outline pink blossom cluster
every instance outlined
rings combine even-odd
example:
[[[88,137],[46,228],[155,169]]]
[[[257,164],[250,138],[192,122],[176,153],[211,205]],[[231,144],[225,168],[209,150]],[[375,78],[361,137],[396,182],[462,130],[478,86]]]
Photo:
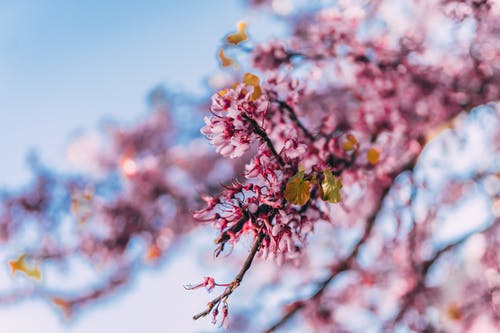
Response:
[[[466,239],[442,247],[431,245],[432,236],[423,222],[411,221],[412,229],[392,244],[382,244],[383,250],[372,256],[369,268],[358,263],[358,255],[377,238],[375,223],[387,199],[403,174],[414,173],[419,158],[439,130],[454,127],[459,116],[477,106],[498,100],[500,96],[500,50],[499,27],[500,9],[491,1],[448,1],[438,4],[407,1],[412,13],[401,12],[382,1],[366,4],[345,2],[289,17],[292,36],[279,41],[257,44],[252,52],[252,68],[261,72],[260,82],[262,113],[246,112],[250,93],[242,94],[243,85],[216,93],[212,100],[212,116],[206,119],[202,131],[222,155],[232,157],[249,156],[243,177],[223,189],[221,196],[206,196],[207,207],[195,213],[196,220],[213,223],[220,233],[216,240],[218,255],[226,243],[234,246],[244,235],[256,241],[257,253],[267,257],[269,253],[281,264],[289,262],[304,266],[314,254],[307,252],[308,240],[321,222],[327,222],[342,235],[342,228],[363,230],[354,244],[337,250],[347,254],[328,264],[331,275],[311,298],[293,304],[271,330],[279,327],[301,309],[307,318],[325,329],[345,325],[335,320],[335,306],[342,302],[364,298],[381,290],[390,279],[379,277],[383,274],[394,274],[397,289],[394,303],[399,307],[392,316],[379,315],[385,329],[389,330],[404,323],[417,331],[423,330],[422,321],[412,319],[410,310],[423,311],[438,300],[438,291],[426,286],[427,273],[443,253],[462,244]],[[324,290],[343,271],[350,271],[361,279],[353,279],[351,288],[360,283],[363,287],[358,290],[342,289],[336,296]],[[433,41],[436,21],[456,27],[449,32],[448,40],[460,40],[460,48]],[[393,15],[410,15],[406,24],[398,30],[383,29],[384,20],[391,26]],[[467,38],[454,34],[465,19],[475,21],[471,35]],[[483,282],[467,281],[463,288],[472,290],[477,283],[485,293],[497,291],[498,284],[486,290]],[[428,255],[414,253],[414,246],[428,247]],[[448,311],[458,318],[460,304]],[[234,289],[226,288],[222,294],[227,299]],[[498,117],[498,106],[491,104],[490,108]],[[429,214],[424,221],[437,219],[437,215]],[[357,304],[370,312],[370,304]],[[413,206],[413,201],[408,199],[402,206]],[[464,327],[470,327],[472,320],[463,322]],[[212,311],[209,307],[196,318]],[[489,317],[497,326],[499,318]],[[421,237],[415,242],[413,231]],[[487,172],[498,175],[495,168]],[[455,202],[464,196],[458,193]]]
[[[297,331],[340,332],[391,331],[440,332],[496,332],[500,326],[500,256],[500,167],[500,4],[490,0],[396,1],[337,1],[316,6],[287,0],[290,14],[278,18],[288,26],[288,36],[261,42],[245,31],[247,24],[240,21],[237,32],[227,36],[218,56],[225,69],[236,70],[236,62],[230,57],[238,51],[249,52],[246,74],[232,73],[235,83],[213,94],[201,133],[206,137],[179,144],[174,136],[180,132],[165,101],[156,101],[155,108],[144,121],[129,127],[108,126],[104,146],[92,150],[96,173],[88,177],[51,172],[35,162],[36,180],[27,189],[3,193],[0,205],[0,241],[12,248],[23,248],[29,259],[64,265],[79,259],[100,267],[100,284],[83,290],[62,291],[46,284],[0,296],[2,303],[33,295],[48,299],[68,313],[115,291],[128,282],[136,267],[162,259],[172,245],[191,229],[209,224],[217,230],[215,254],[253,242],[233,280],[223,282],[209,275],[185,289],[205,288],[217,294],[194,319],[210,315],[231,330],[272,332],[288,326],[297,315]],[[256,311],[239,313],[231,309],[231,318],[248,318],[229,322],[229,299],[238,304],[234,291],[257,274],[263,287],[246,303]],[[248,3],[260,10],[279,7],[285,0],[253,0]],[[266,302],[270,287],[287,289],[276,310],[276,299]],[[23,230],[32,225],[38,240],[23,244]],[[481,207],[482,217],[462,209],[472,202]],[[81,148],[93,140],[81,141],[72,156],[83,155]],[[66,221],[75,222],[68,232]],[[195,111],[200,105],[188,105]]]
[[[144,118],[132,126],[108,125],[106,134],[88,164],[94,164],[94,174],[81,175],[50,171],[38,162],[33,163],[34,181],[23,190],[3,193],[0,205],[0,240],[8,248],[23,252],[30,261],[40,262],[43,274],[50,270],[55,275],[67,275],[61,268],[69,266],[76,261],[85,262],[96,269],[89,269],[89,286],[68,288],[44,281],[36,286],[27,285],[22,289],[0,295],[0,303],[9,303],[24,297],[39,297],[61,308],[66,315],[70,315],[79,308],[115,292],[128,283],[139,267],[154,265],[162,260],[179,238],[194,227],[192,212],[200,207],[199,191],[210,193],[218,185],[229,181],[235,172],[243,168],[237,163],[227,163],[225,173],[219,172],[222,165],[219,156],[211,151],[206,143],[198,141],[180,146],[176,144],[172,135],[174,128],[170,110],[163,105],[154,109]],[[81,138],[81,143],[70,145],[68,155],[83,154],[94,141]],[[24,233],[28,227],[37,239],[26,244]],[[20,254],[8,252],[13,257]]]
[[[244,84],[238,84],[235,88],[231,88],[217,93],[212,96],[212,104],[210,109],[214,116],[210,118],[205,117],[206,126],[202,129],[202,133],[210,138],[212,144],[217,147],[217,152],[224,156],[228,156],[232,158],[240,157],[250,148],[250,144],[253,140],[253,132],[247,129],[252,125],[248,125],[248,119],[258,120],[263,119],[268,107],[268,103],[264,95],[254,100],[255,88]]]

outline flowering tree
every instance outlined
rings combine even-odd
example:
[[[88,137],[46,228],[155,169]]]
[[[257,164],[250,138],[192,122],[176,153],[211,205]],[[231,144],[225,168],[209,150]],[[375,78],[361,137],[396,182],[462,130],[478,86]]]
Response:
[[[212,171],[214,167],[222,168],[222,163],[216,164],[218,157],[204,142],[194,141],[181,146],[176,142],[172,116],[177,108],[183,110],[185,102],[174,96],[167,97],[160,88],[151,94],[151,113],[143,120],[127,128],[109,124],[105,126],[104,134],[98,137],[90,134],[79,137],[68,148],[68,160],[80,165],[86,164],[87,176],[57,173],[46,168],[35,158],[30,159],[36,177],[31,185],[21,190],[3,193],[0,214],[0,239],[14,248],[24,247],[25,251],[9,262],[13,275],[18,271],[40,281],[43,275],[37,264],[43,264],[45,273],[53,270],[66,275],[76,267],[91,264],[83,270],[90,277],[70,288],[63,288],[59,280],[12,290],[0,296],[0,302],[9,303],[23,297],[41,297],[60,307],[68,317],[78,308],[114,292],[129,281],[135,267],[160,261],[179,237],[193,228],[192,213],[199,205],[199,192],[212,193],[220,183],[227,182],[243,166],[236,162],[227,164],[226,173]],[[193,103],[188,104],[195,111],[197,106]],[[31,234],[26,235],[26,230],[31,230]]]
[[[488,0],[444,1],[400,1],[342,2],[324,6],[303,8],[283,19],[290,29],[287,38],[262,42],[252,40],[243,21],[238,24],[237,31],[228,35],[217,53],[223,67],[233,70],[230,82],[214,94],[201,131],[215,148],[215,153],[199,142],[175,144],[166,103],[153,103],[156,109],[146,121],[130,129],[110,128],[109,145],[94,154],[105,180],[93,181],[74,176],[56,176],[42,169],[35,187],[21,193],[5,194],[0,222],[2,241],[13,242],[22,225],[36,223],[40,241],[11,263],[12,269],[40,279],[41,271],[25,260],[66,262],[73,257],[106,266],[101,285],[70,297],[46,286],[28,290],[51,300],[67,312],[109,293],[127,281],[134,264],[143,261],[144,253],[138,254],[133,244],[139,243],[146,253],[146,260],[156,260],[164,254],[175,239],[195,227],[210,224],[216,228],[215,255],[252,243],[232,281],[205,277],[185,289],[205,287],[218,293],[194,319],[212,315],[213,321],[228,324],[230,301],[238,298],[236,291],[248,280],[262,288],[251,304],[270,307],[262,298],[269,286],[294,292],[270,311],[250,314],[237,311],[228,326],[234,330],[270,332],[284,327],[300,315],[301,323],[317,331],[392,331],[399,328],[414,331],[496,331],[500,326],[500,258],[497,252],[500,240],[500,112],[497,102],[500,95],[500,4]],[[56,239],[68,203],[79,222],[69,241]],[[469,229],[453,213],[478,197],[485,216],[469,216]],[[263,10],[281,8],[286,1],[251,1],[250,5]],[[2,297],[5,302],[23,296],[28,292],[23,290]]]

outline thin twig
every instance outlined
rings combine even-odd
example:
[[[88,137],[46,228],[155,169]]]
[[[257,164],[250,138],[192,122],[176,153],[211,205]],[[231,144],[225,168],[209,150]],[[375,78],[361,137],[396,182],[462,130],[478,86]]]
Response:
[[[211,313],[214,307],[220,303],[223,299],[227,299],[240,284],[249,268],[250,268],[253,260],[259,249],[264,237],[264,233],[259,233],[256,237],[252,248],[241,269],[234,279],[226,288],[223,293],[218,296],[212,300],[207,304],[207,308],[202,312],[193,316],[193,319],[196,320],[207,315]]]
[[[264,332],[268,333],[276,331],[275,330],[283,325],[290,319],[300,310],[305,307],[306,301],[318,299],[323,293],[334,278],[342,272],[349,270],[358,254],[361,247],[368,239],[372,231],[375,224],[376,218],[389,191],[390,187],[385,187],[377,205],[374,209],[372,213],[367,219],[363,233],[360,238],[353,247],[349,254],[333,268],[329,276],[319,283],[315,292],[309,297],[300,301],[295,302],[295,305],[288,310],[283,317],[282,317]]]
[[[312,141],[316,141],[314,137],[300,121],[297,116],[293,108],[287,103],[283,101],[277,101],[278,105],[279,104],[280,108],[285,109],[288,113],[292,121],[295,122],[302,131],[307,138]]]
[[[384,187],[379,199],[371,214],[367,218],[363,234],[353,247],[349,254],[334,267],[329,275],[322,281],[318,285],[318,287],[314,293],[308,298],[294,302],[293,304],[280,319],[266,330],[264,332],[269,333],[273,332],[283,325],[295,315],[299,311],[303,308],[308,300],[315,300],[320,297],[328,286],[340,273],[350,269],[352,266],[358,254],[361,247],[369,238],[373,229],[377,217],[390,190],[391,186]],[[410,171],[414,169],[416,158],[411,160],[400,169],[400,171],[394,174],[394,178],[398,175],[406,171]]]
[[[430,269],[437,261],[442,255],[450,251],[458,246],[462,244],[472,236],[476,234],[486,232],[495,226],[497,219],[491,225],[486,228],[472,232],[453,242],[442,248],[435,253],[431,258],[425,261],[421,265],[420,274],[419,278],[414,287],[405,294],[402,298],[404,301],[398,313],[395,318],[390,325],[392,327],[402,319],[413,303],[415,299],[420,292],[425,289],[425,280]]]
[[[480,305],[486,303],[492,302],[493,294],[498,291],[500,291],[500,285],[496,285],[496,286],[490,288],[478,297],[468,302],[459,309],[460,316],[462,316],[468,311],[472,311],[472,310],[475,306]]]
[[[255,120],[251,118],[247,115],[243,113],[242,115],[243,119],[247,120],[252,126],[252,128],[257,135],[264,141],[270,150],[271,152],[277,160],[281,167],[282,167],[286,166],[282,158],[277,152],[273,144],[269,138],[266,133],[259,125]]]

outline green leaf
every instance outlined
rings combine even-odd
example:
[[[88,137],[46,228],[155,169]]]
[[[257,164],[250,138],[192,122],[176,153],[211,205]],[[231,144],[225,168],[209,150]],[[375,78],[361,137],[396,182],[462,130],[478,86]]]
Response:
[[[297,174],[290,178],[286,185],[284,192],[284,196],[287,201],[294,204],[300,205],[304,205],[308,201],[310,197],[310,193],[311,183],[310,181],[304,179],[304,171],[302,170],[297,173]]]
[[[332,203],[339,203],[342,199],[341,195],[342,183],[340,178],[333,175],[331,171],[328,169],[323,172],[325,177],[321,183],[321,196],[323,200]]]

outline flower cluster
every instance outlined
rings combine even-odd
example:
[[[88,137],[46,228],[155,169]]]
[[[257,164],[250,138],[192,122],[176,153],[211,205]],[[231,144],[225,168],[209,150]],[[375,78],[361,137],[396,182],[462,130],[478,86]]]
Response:
[[[217,152],[224,156],[234,158],[242,156],[250,147],[252,142],[255,141],[256,135],[251,129],[255,122],[260,122],[264,119],[269,103],[265,96],[261,94],[260,88],[258,82],[258,78],[251,74],[246,73],[243,83],[236,84],[234,87],[220,91],[212,96],[212,104],[210,109],[214,116],[210,118],[205,117],[206,126],[202,129],[202,133],[208,137],[213,145],[217,147]]]
[[[172,114],[163,102],[159,107],[155,107],[143,120],[131,126],[107,126],[107,135],[95,140],[89,140],[85,137],[77,139],[78,143],[69,145],[70,158],[93,150],[93,155],[86,155],[88,168],[97,172],[85,175],[65,174],[49,170],[38,162],[32,163],[36,178],[31,185],[21,191],[3,192],[0,204],[0,241],[10,248],[22,249],[21,253],[9,253],[13,276],[17,279],[20,271],[26,276],[39,281],[36,285],[26,285],[26,290],[14,290],[0,296],[0,303],[8,303],[35,294],[41,295],[63,310],[68,317],[78,309],[101,298],[114,293],[128,282],[138,267],[158,263],[169,254],[170,247],[183,235],[195,227],[191,211],[200,208],[199,191],[210,193],[219,184],[229,182],[235,173],[243,172],[242,164],[221,161],[220,155],[213,153],[205,142],[196,141],[180,146],[176,145],[171,134],[173,129]],[[45,269],[54,275],[68,273],[59,269],[76,261],[89,263],[87,286],[83,287],[63,288],[43,279]],[[33,239],[27,245],[24,231],[31,229]],[[101,145],[97,147],[88,147],[98,141]],[[224,164],[225,173],[220,170]]]
[[[143,121],[131,127],[109,126],[104,148],[88,147],[97,140],[82,140],[72,147],[71,157],[85,155],[98,172],[89,177],[52,173],[35,163],[37,178],[26,190],[2,193],[0,208],[0,241],[17,248],[24,238],[23,230],[33,230],[37,238],[9,261],[14,274],[39,279],[50,262],[65,264],[74,259],[96,264],[105,272],[94,272],[103,282],[99,287],[67,294],[43,283],[31,288],[68,313],[113,292],[129,281],[135,267],[160,260],[179,237],[196,227],[209,224],[217,230],[215,255],[251,240],[253,244],[234,279],[226,283],[209,276],[185,289],[205,288],[209,291],[220,291],[194,319],[210,315],[228,326],[229,297],[249,277],[251,268],[262,269],[259,283],[299,290],[280,313],[266,310],[272,304],[257,297],[249,302],[276,319],[269,332],[281,327],[291,318],[301,313],[298,331],[472,331],[485,332],[499,329],[500,162],[500,5],[491,0],[399,1],[336,1],[302,11],[303,1],[281,0],[251,0],[249,5],[274,10],[288,27],[289,36],[259,43],[246,31],[247,23],[239,22],[235,31],[225,36],[217,53],[222,67],[234,81],[213,95],[201,137],[180,145],[174,140],[175,116],[160,93],[153,94],[155,110]],[[241,331],[260,331],[267,318],[239,323]],[[481,217],[463,213],[471,202],[486,213]],[[248,66],[238,63],[235,56],[245,51]],[[0,295],[0,302],[20,297]],[[68,232],[65,220],[75,221]],[[239,72],[240,67],[257,74]]]
[[[253,68],[263,71],[270,71],[278,69],[280,66],[285,65],[290,63],[290,58],[293,56],[287,52],[284,45],[278,41],[273,41],[266,44],[261,44],[257,46],[253,52],[252,57],[252,62]]]
[[[367,287],[376,284],[376,274],[365,274],[359,266],[357,257],[362,246],[371,240],[376,219],[390,190],[402,173],[413,170],[418,159],[436,129],[446,127],[463,111],[499,98],[500,70],[494,32],[498,30],[498,13],[488,1],[464,3],[458,6],[469,6],[463,12],[477,20],[475,34],[463,42],[466,47],[453,49],[432,42],[431,26],[416,2],[409,1],[415,12],[411,21],[397,29],[366,29],[386,19],[388,28],[394,24],[389,16],[398,10],[380,2],[367,5],[342,3],[334,6],[291,16],[289,20],[293,32],[289,39],[257,44],[252,51],[252,67],[264,73],[262,80],[253,78],[254,84],[238,84],[214,95],[210,109],[213,115],[205,120],[206,125],[202,130],[221,155],[236,158],[246,153],[249,158],[243,179],[223,188],[222,195],[206,197],[207,207],[195,213],[195,218],[201,221],[213,223],[220,233],[216,240],[218,255],[227,243],[234,245],[245,235],[256,240],[257,248],[254,254],[274,257],[280,265],[290,262],[301,265],[309,259],[304,258],[311,233],[322,221],[329,222],[336,231],[348,227],[364,230],[348,254],[336,264],[330,264],[332,275],[312,299],[312,308],[325,287],[340,271],[351,270],[361,276]],[[412,274],[402,269],[405,282],[401,288],[413,297],[412,283],[419,284],[419,274],[426,273],[432,263],[421,262]],[[456,16],[436,5],[432,14],[435,21],[456,20]],[[325,302],[320,307],[326,310],[320,315],[322,322],[330,324],[334,314]],[[403,304],[393,321],[402,322],[408,306]],[[411,244],[412,234],[408,233],[397,247]],[[318,313],[306,309],[307,316],[318,319]],[[351,296],[330,300],[330,305]],[[386,328],[391,327],[389,318],[384,318]],[[297,307],[309,309],[307,301]],[[225,301],[233,288],[223,293]],[[209,314],[210,307],[196,318]],[[257,83],[259,88],[257,97],[254,92]],[[294,306],[288,314],[298,311]],[[422,289],[422,298],[428,297]]]

